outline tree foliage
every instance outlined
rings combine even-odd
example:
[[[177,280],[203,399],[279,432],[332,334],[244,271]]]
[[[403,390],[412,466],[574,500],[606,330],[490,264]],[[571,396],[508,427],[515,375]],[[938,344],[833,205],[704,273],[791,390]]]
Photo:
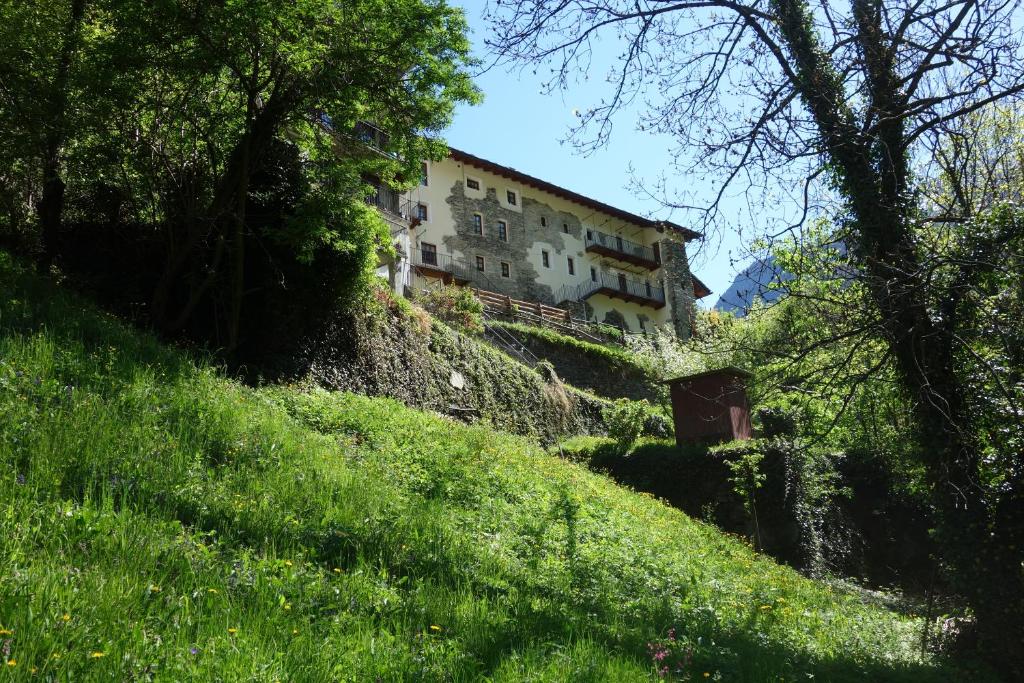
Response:
[[[155,233],[159,265],[146,307],[158,327],[172,333],[205,320],[215,343],[233,350],[243,342],[246,300],[279,277],[293,264],[337,260],[350,285],[367,278],[377,250],[391,244],[384,223],[362,204],[368,180],[402,184],[417,172],[419,160],[444,154],[438,133],[449,122],[455,103],[478,98],[466,70],[470,62],[462,13],[434,0],[323,2],[319,0],[225,0],[207,3],[190,0],[69,0],[65,2],[5,3],[0,10],[7,64],[28,64],[5,81],[0,96],[1,134],[12,143],[2,169],[10,232],[36,226],[43,267],[59,259],[61,229],[88,223],[144,226]],[[354,132],[358,122],[371,122],[384,131],[371,147]]]

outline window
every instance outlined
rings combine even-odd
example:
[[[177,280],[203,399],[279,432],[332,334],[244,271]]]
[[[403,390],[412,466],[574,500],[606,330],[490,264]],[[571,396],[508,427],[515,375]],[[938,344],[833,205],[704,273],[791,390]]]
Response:
[[[480,181],[474,178],[467,178],[466,185],[468,189],[475,190],[479,191],[481,186],[480,185]]]
[[[509,190],[506,192],[507,202],[509,205],[513,206],[517,205],[517,195],[515,191]]]
[[[563,228],[562,230],[564,234],[569,234],[569,227],[567,223],[563,223]]]
[[[429,186],[429,167],[427,162],[421,162],[421,177],[420,184],[423,186]]]
[[[648,298],[652,298],[652,290],[650,282],[645,282],[645,289],[646,295]]]
[[[476,256],[476,267],[477,271],[484,272],[485,270],[485,262],[484,257],[480,256]]]
[[[436,245],[428,243],[421,243],[421,260],[424,265],[437,265],[437,252]]]
[[[508,236],[507,225],[505,221],[497,221],[498,235],[498,239],[507,242],[508,240]]]
[[[593,241],[593,236],[592,231],[588,229],[586,232],[586,237],[587,241]]]
[[[507,262],[501,262],[501,276],[504,278],[510,278],[510,264]]]
[[[590,274],[592,282],[597,282],[598,278],[597,277],[597,272],[595,268],[591,266],[590,270]]]
[[[542,258],[542,262],[543,266],[547,268],[550,267],[549,260],[549,251],[541,251]]]
[[[574,260],[571,256],[567,258],[568,272],[570,275],[574,275],[575,272],[574,267]]]
[[[543,215],[540,219],[540,224],[542,227],[546,227],[547,225],[546,217],[543,217]]]
[[[474,213],[472,216],[472,222],[473,230],[474,234],[479,235],[483,235],[483,218],[482,214],[478,213]]]
[[[426,204],[422,203],[418,203],[416,207],[416,217],[421,221],[428,221],[428,208]]]

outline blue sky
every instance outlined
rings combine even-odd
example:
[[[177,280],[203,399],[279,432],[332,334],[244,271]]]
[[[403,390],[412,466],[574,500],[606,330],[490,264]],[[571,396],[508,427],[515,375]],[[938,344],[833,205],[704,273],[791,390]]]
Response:
[[[485,96],[483,104],[474,107],[464,106],[457,111],[453,125],[444,135],[452,146],[549,181],[626,210],[688,225],[688,217],[681,212],[671,213],[650,199],[637,196],[627,185],[631,165],[640,176],[653,179],[669,167],[671,139],[637,131],[629,112],[618,118],[609,145],[585,157],[577,154],[569,144],[559,144],[576,120],[575,109],[584,110],[600,100],[607,88],[603,72],[590,74],[590,78],[574,85],[570,90],[549,95],[542,94],[543,80],[528,70],[510,72],[496,67],[475,79]],[[746,265],[747,259],[742,250],[745,239],[757,234],[757,226],[749,226],[750,230],[743,238],[728,231],[691,256],[693,271],[712,289],[713,294],[701,302],[709,308],[728,287],[737,271]],[[486,60],[483,43],[487,28],[481,17],[484,5],[483,0],[467,0],[462,3],[472,30],[471,38],[477,55]],[[610,41],[603,45],[603,58],[609,62],[617,53],[617,45]],[[727,216],[739,221],[743,206],[726,207]],[[692,178],[674,178],[680,187],[697,182]]]

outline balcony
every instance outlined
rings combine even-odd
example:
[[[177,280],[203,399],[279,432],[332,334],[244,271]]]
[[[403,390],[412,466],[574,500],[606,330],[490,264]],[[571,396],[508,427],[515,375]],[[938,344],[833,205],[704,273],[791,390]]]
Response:
[[[380,184],[375,184],[373,192],[365,198],[366,203],[377,208],[383,218],[392,225],[392,235],[396,232],[395,228],[402,229],[408,228],[410,223],[412,206],[411,201],[403,198],[399,192]]]
[[[353,135],[357,140],[370,147],[386,154],[390,140],[389,135],[382,130],[371,124],[363,121],[358,121],[353,128]]]
[[[653,270],[660,268],[660,256],[656,248],[636,243],[618,236],[609,235],[595,230],[587,230],[585,237],[585,251]]]
[[[603,272],[597,272],[596,280],[587,281],[577,286],[566,286],[562,288],[561,299],[566,300],[583,301],[594,295],[601,294],[657,309],[664,307],[665,303],[665,293],[663,288],[646,281],[629,278],[623,274]]]
[[[486,273],[478,270],[467,262],[447,254],[443,254],[420,248],[412,248],[411,253],[411,263],[414,269],[421,275],[440,279],[447,284],[465,285],[470,284],[476,287],[496,291],[501,291]]]

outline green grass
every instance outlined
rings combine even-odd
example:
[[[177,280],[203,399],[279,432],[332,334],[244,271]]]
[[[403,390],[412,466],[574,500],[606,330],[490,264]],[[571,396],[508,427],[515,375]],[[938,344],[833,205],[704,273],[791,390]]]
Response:
[[[782,568],[714,529],[546,453],[522,439],[447,421],[383,400],[286,387],[251,390],[21,270],[0,253],[0,626],[5,658],[0,677],[7,680],[316,681],[476,680],[513,681],[645,680],[657,677],[647,644],[677,634],[668,663],[697,679],[732,680],[959,680],[968,674],[915,654],[919,622],[871,606]]]

